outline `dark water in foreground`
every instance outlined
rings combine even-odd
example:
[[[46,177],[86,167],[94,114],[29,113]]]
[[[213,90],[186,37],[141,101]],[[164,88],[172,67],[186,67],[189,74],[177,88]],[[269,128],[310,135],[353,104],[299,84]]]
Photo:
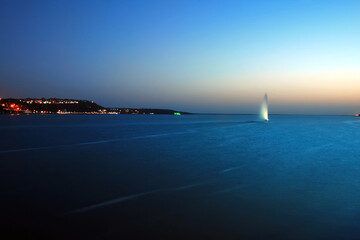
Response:
[[[201,239],[360,239],[360,119],[352,117],[328,116],[272,116],[269,123],[256,123],[256,116],[165,116],[11,116],[1,115],[0,120],[0,184],[1,188],[0,209],[2,221],[0,235],[11,234],[12,238],[53,239]]]

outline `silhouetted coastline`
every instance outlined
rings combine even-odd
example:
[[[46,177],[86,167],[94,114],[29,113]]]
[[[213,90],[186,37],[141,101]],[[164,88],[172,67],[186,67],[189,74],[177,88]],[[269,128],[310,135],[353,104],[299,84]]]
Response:
[[[119,108],[115,107],[109,108],[104,107],[92,101],[86,100],[67,99],[55,98],[29,98],[21,99],[11,98],[1,99],[0,97],[0,114],[166,114],[173,115],[192,114],[187,112],[177,111],[170,109],[134,108]]]

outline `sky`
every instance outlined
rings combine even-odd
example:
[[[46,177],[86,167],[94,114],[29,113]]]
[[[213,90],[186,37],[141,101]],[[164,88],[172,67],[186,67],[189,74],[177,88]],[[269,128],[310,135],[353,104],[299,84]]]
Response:
[[[360,1],[305,0],[271,1],[247,0],[167,1],[138,0],[94,1],[58,1],[52,0],[36,1],[0,0],[0,98],[49,97],[88,99],[106,107],[134,107],[165,108],[202,113],[257,113],[264,94],[268,92],[270,113],[327,114],[352,114],[360,112]]]

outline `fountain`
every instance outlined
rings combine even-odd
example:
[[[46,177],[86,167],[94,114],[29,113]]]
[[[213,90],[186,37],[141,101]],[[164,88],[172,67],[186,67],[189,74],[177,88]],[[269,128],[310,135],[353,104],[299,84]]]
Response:
[[[265,94],[261,107],[260,112],[260,116],[259,114],[260,119],[267,122],[268,120],[269,122],[268,111],[268,98],[267,94]]]

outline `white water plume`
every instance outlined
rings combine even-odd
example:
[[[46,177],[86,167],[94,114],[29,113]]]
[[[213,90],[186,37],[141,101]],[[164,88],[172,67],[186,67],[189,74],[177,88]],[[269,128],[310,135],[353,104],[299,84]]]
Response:
[[[268,121],[269,121],[268,112],[268,98],[267,94],[265,94],[261,107],[260,111],[260,115],[259,115],[261,120]]]

